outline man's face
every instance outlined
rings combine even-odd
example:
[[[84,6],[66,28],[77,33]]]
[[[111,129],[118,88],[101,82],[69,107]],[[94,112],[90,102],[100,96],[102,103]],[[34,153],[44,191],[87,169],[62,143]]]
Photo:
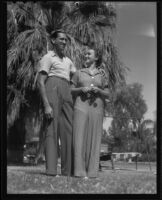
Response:
[[[63,52],[66,46],[67,40],[66,34],[62,33],[58,33],[58,35],[56,39],[54,40],[55,46],[57,50]]]

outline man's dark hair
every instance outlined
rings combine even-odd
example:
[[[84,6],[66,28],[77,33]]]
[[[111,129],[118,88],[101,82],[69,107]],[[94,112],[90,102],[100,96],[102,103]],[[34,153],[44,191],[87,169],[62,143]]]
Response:
[[[51,32],[50,36],[52,39],[56,39],[57,38],[59,33],[64,33],[66,35],[65,31],[64,31],[60,29],[59,30],[55,30]]]

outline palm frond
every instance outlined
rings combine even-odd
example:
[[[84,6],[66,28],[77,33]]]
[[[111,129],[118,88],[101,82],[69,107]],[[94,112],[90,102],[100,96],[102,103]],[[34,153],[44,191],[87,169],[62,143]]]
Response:
[[[23,79],[24,77],[24,82],[26,77],[25,75],[29,69],[28,67],[30,66],[34,71],[34,61],[33,52],[37,47],[43,51],[44,47],[44,45],[46,42],[45,37],[39,29],[34,29],[32,30],[28,30],[21,33],[18,36],[15,40],[15,46],[13,46],[13,48],[8,51],[8,76],[10,76],[10,73],[17,71],[17,75],[18,79],[16,80]],[[29,66],[29,63],[32,63],[32,65],[30,64]],[[21,70],[21,74],[20,72]],[[23,77],[22,75],[23,73]]]
[[[12,86],[8,86],[7,89],[8,96],[7,101],[7,109],[8,107],[7,114],[7,128],[10,128],[13,124],[15,120],[19,117],[19,112],[21,103],[26,101],[25,100],[23,97],[23,96],[20,91],[16,89]]]
[[[59,29],[64,25],[62,24],[66,24],[66,19],[67,21],[66,15],[66,11],[65,2],[61,2],[55,1],[49,2],[47,1],[46,3],[42,2],[40,2],[40,5],[44,14],[44,22],[46,26],[46,30],[49,35],[53,30]]]

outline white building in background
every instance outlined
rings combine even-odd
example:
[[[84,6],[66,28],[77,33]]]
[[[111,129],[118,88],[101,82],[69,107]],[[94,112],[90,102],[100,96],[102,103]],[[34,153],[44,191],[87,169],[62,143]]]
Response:
[[[141,153],[135,152],[127,152],[115,153],[116,152],[112,153],[113,157],[113,158],[115,161],[120,160],[126,160],[130,162],[133,160],[131,159],[137,156],[140,157],[143,155]]]

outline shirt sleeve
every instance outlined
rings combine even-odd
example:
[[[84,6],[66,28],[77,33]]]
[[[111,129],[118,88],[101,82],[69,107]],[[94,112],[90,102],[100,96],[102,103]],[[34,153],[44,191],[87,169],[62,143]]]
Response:
[[[71,81],[74,86],[75,84],[75,88],[78,84],[79,76],[79,71],[76,71],[72,77]]]
[[[51,66],[51,61],[49,56],[47,55],[49,54],[47,54],[43,56],[39,62],[39,67],[38,72],[44,71],[48,74],[50,70]]]
[[[102,80],[102,84],[103,88],[108,88],[108,84],[109,86],[108,82],[108,78],[105,71],[103,70],[101,70]]]
[[[109,86],[108,85],[108,81],[107,77],[103,77],[103,88],[108,88]]]
[[[76,68],[71,60],[70,61],[70,71],[73,75],[76,71]]]
[[[105,70],[101,68],[100,67],[99,71],[101,75],[102,79],[101,77],[102,83],[102,88],[105,89],[103,88],[108,88],[108,76],[106,74]]]

